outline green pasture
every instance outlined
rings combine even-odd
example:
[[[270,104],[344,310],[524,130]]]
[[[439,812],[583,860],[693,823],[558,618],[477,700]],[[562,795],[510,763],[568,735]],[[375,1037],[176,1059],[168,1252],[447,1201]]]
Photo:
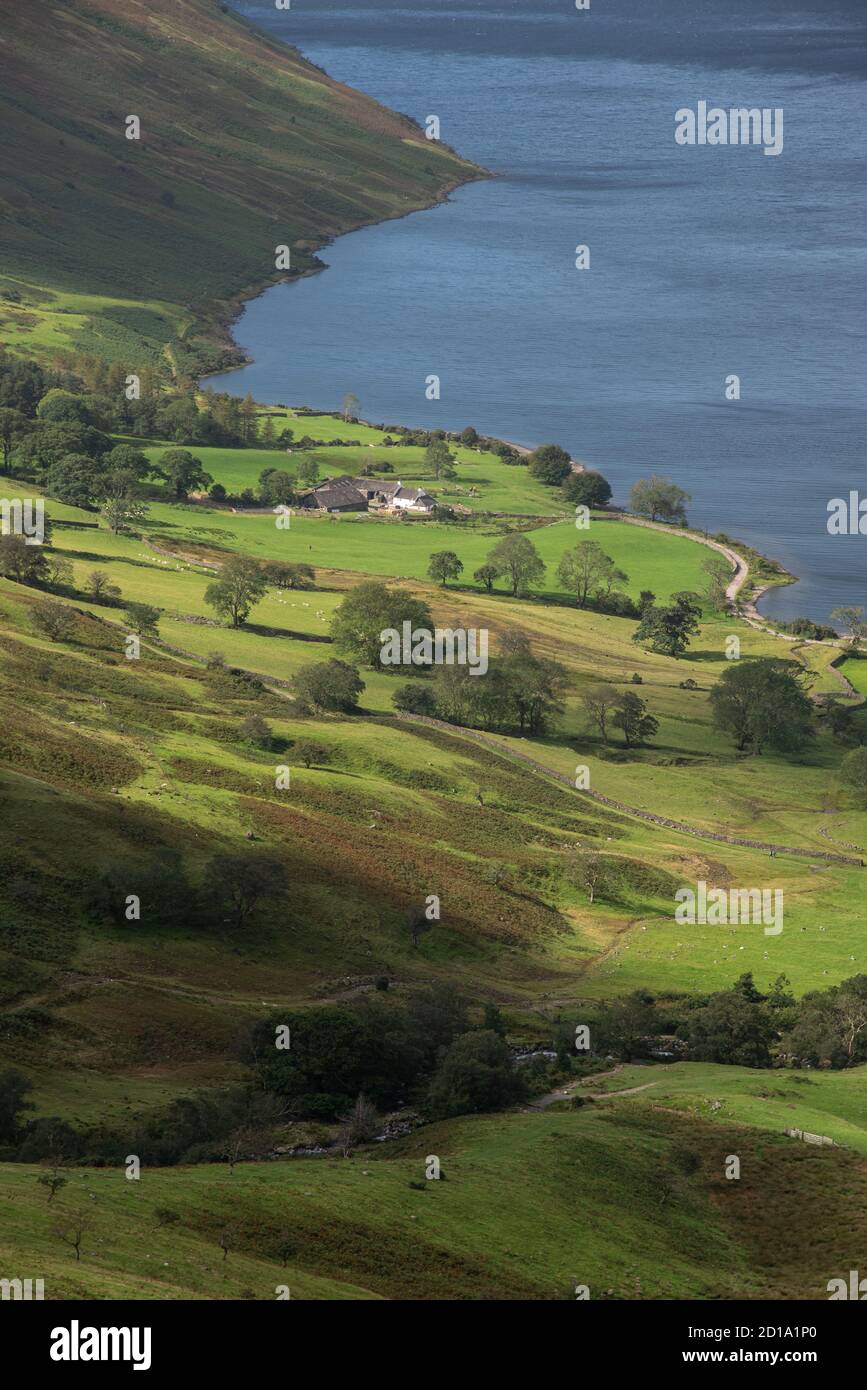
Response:
[[[770,1072],[718,1064],[686,1062],[651,1066],[627,1065],[613,1074],[593,1079],[580,1089],[580,1094],[612,1094],[635,1087],[646,1087],[629,1100],[635,1105],[671,1105],[684,1113],[720,1126],[745,1125],[762,1130],[800,1129],[832,1138],[836,1143],[867,1157],[867,1067],[860,1066],[840,1071],[824,1071],[783,1069]]]

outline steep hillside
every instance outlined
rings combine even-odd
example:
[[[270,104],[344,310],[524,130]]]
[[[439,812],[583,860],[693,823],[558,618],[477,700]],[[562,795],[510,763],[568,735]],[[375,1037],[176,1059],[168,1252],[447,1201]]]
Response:
[[[51,305],[37,287],[111,297],[111,303],[82,306],[98,315],[95,324],[78,325],[80,342],[107,357],[117,356],[123,327],[155,347],[190,325],[172,321],[171,305],[193,308],[197,318],[275,275],[275,246],[286,243],[293,248],[293,270],[311,266],[311,247],[357,226],[431,204],[453,185],[480,172],[443,146],[428,141],[410,121],[334,81],[288,47],[264,35],[214,0],[56,0],[37,6],[0,0],[0,51],[4,75],[0,97],[1,284],[23,295],[23,309],[3,316],[0,339],[14,348]],[[140,139],[126,139],[126,117],[140,118]],[[78,307],[57,300],[57,310]]]

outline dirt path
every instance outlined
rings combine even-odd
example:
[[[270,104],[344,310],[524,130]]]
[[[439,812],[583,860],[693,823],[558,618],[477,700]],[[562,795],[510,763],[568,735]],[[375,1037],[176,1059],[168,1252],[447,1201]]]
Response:
[[[600,1075],[611,1076],[622,1070],[622,1065],[610,1072],[599,1074],[573,1082],[564,1088],[544,1095],[528,1102],[526,1108],[530,1110],[543,1110],[560,1101],[573,1097],[587,1082],[598,1079]],[[594,1093],[593,1098],[594,1102],[614,1098],[630,1096],[657,1086],[660,1082],[652,1081],[641,1085],[622,1089],[617,1091]]]
[[[750,574],[748,561],[731,547],[679,527],[625,514],[611,513],[611,519],[688,539],[712,549],[723,555],[731,563],[734,573],[726,589],[726,597],[733,605]]]

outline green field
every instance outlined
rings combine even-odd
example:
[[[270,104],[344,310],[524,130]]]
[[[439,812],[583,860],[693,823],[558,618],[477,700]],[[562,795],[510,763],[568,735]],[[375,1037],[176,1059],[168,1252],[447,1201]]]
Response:
[[[328,477],[363,475],[388,463],[393,471],[383,476],[412,485],[422,485],[444,505],[459,505],[473,512],[490,512],[532,516],[564,516],[574,511],[563,501],[558,488],[546,487],[531,477],[524,464],[507,465],[494,454],[453,444],[449,446],[456,459],[456,477],[438,481],[424,461],[424,447],[408,445],[381,446],[386,433],[362,423],[345,423],[330,416],[310,416],[269,410],[278,432],[286,426],[292,428],[296,442],[306,436],[322,441],[331,438],[360,439],[359,446],[299,448],[296,443],[289,449],[192,447],[193,452],[213,479],[235,495],[248,488],[258,491],[259,474],[267,467],[293,472],[300,456],[316,460],[320,481]],[[144,450],[148,457],[157,462],[166,445],[148,443]]]
[[[288,529],[277,529],[273,515],[234,513],[196,506],[155,503],[149,509],[152,536],[166,536],[171,546],[188,539],[206,545],[242,550],[260,560],[302,561],[325,569],[398,578],[425,579],[432,553],[452,548],[464,565],[459,587],[483,591],[472,577],[504,532],[490,525],[465,526],[426,521],[402,521],[351,513],[330,517],[309,517],[293,512]],[[662,601],[681,589],[701,590],[707,583],[702,567],[707,552],[687,537],[671,540],[662,533],[646,530],[615,519],[591,520],[589,529],[578,531],[570,521],[541,525],[527,533],[549,570],[538,597],[567,600],[556,577],[556,567],[565,552],[583,539],[595,539],[629,578],[623,589],[636,599],[642,589],[651,588]],[[501,593],[505,584],[500,580],[495,586]]]
[[[862,656],[857,658],[849,658],[839,664],[838,670],[847,678],[854,688],[867,697],[867,660]]]
[[[739,1067],[697,1063],[679,1063],[660,1066],[626,1066],[611,1075],[592,1080],[581,1088],[580,1094],[615,1094],[620,1090],[643,1087],[640,1093],[628,1099],[631,1106],[672,1106],[685,1115],[719,1127],[746,1126],[779,1133],[793,1128],[828,1137],[836,1144],[862,1155],[867,1155],[867,1068],[839,1072],[781,1070],[771,1073],[755,1072]]]
[[[557,558],[581,534],[567,521],[531,530],[553,587],[522,601],[467,585],[445,591],[423,580],[430,551],[454,547],[471,571],[504,528],[297,518],[281,533],[269,517],[154,502],[144,538],[113,535],[90,514],[49,501],[54,546],[72,560],[78,622],[68,640],[52,644],[32,623],[37,591],[0,579],[0,712],[0,783],[9,826],[0,950],[1,1060],[31,1077],[35,1115],[123,1130],[178,1098],[239,1083],[238,1036],[268,1009],[364,997],[384,974],[398,1003],[432,979],[499,1003],[515,1040],[543,1038],[560,1012],[641,989],[669,997],[726,988],[748,970],[762,989],[783,972],[798,996],[864,972],[862,870],[716,842],[611,810],[513,759],[516,750],[569,777],[586,763],[594,791],[695,827],[832,853],[866,842],[867,817],[837,777],[845,746],[823,730],[802,755],[742,758],[711,724],[709,698],[735,626],[747,657],[787,652],[811,674],[814,694],[841,694],[829,647],[788,643],[709,611],[685,660],[652,655],[631,641],[635,621],[580,611],[553,588]],[[596,1297],[821,1298],[828,1279],[849,1268],[862,1233],[850,1214],[863,1182],[865,1068],[826,1074],[687,1065],[624,1068],[579,1088],[597,1099],[580,1110],[518,1111],[452,1121],[352,1157],[147,1170],[136,1184],[115,1169],[72,1169],[50,1212],[32,1164],[1,1167],[10,1210],[0,1241],[4,1264],[43,1270],[50,1297],[271,1298],[285,1284],[296,1298],[566,1299],[580,1282]],[[570,673],[565,712],[544,740],[496,736],[488,749],[459,729],[429,730],[394,718],[391,698],[400,677],[367,671],[359,715],[302,717],[284,686],[257,696],[216,684],[203,662],[215,650],[242,668],[290,683],[303,666],[333,654],[329,621],[346,590],[367,574],[397,579],[428,600],[437,621],[489,627],[493,646],[518,629]],[[253,838],[283,862],[293,889],[239,937],[212,927],[109,926],[88,908],[90,884],[118,864],[171,863],[202,891],[212,858]],[[599,518],[590,531],[629,573],[630,592],[699,587],[704,549],[690,538]],[[314,591],[270,591],[241,630],[217,626],[203,597],[214,570],[232,552],[313,562]],[[670,886],[700,880],[784,889],[785,931],[769,938],[757,927],[677,926]],[[601,678],[631,689],[634,673],[661,729],[646,748],[602,747],[584,715],[581,690]],[[85,597],[87,575],[103,569],[126,599],[157,605],[162,639],[191,657],[145,643],[138,663],[124,660],[122,609]],[[617,866],[638,866],[619,896],[590,902],[564,871],[570,853],[590,847]],[[442,922],[413,948],[404,925],[420,881],[443,902]],[[53,1232],[85,1203],[93,1222],[78,1263]],[[267,753],[245,742],[241,722],[255,708],[279,744]],[[817,1150],[782,1137],[787,1126],[831,1135],[840,1147]],[[448,1181],[412,1189],[429,1153],[440,1153]],[[292,749],[312,735],[328,759],[304,768]],[[743,1157],[742,1184],[726,1184],[720,1170],[732,1151]],[[291,786],[276,790],[275,766],[291,766]],[[156,1208],[178,1213],[169,1232],[157,1224]],[[635,1085],[649,1088],[620,1101],[603,1095]],[[44,1059],[60,1037],[63,1060],[49,1068]]]
[[[328,1298],[573,1300],[579,1284],[595,1299],[825,1298],[827,1280],[857,1264],[865,1233],[865,1179],[861,1164],[843,1149],[814,1149],[772,1133],[779,1116],[756,1114],[756,1076],[740,1068],[633,1068],[634,1072],[660,1078],[655,1094],[683,1112],[676,1117],[657,1116],[639,1098],[586,1105],[581,1111],[468,1118],[429,1127],[419,1136],[347,1159],[243,1164],[230,1175],[225,1166],[145,1170],[137,1182],[114,1170],[69,1170],[66,1186],[50,1208],[36,1181],[40,1171],[26,1165],[3,1165],[2,1184],[7,1201],[0,1246],[4,1268],[43,1274],[47,1298],[231,1299]],[[828,1108],[810,1112],[829,1130],[848,1104],[847,1086],[826,1087],[827,1078],[786,1077],[786,1084],[813,1088]],[[72,1261],[54,1232],[84,1209],[89,1223],[80,1264]],[[710,1071],[722,1074],[707,1089],[724,1097],[722,1112],[689,1114],[689,1103]],[[431,1152],[439,1156],[446,1179],[413,1190]],[[724,1167],[732,1151],[742,1160],[741,1181],[725,1183]],[[695,1173],[683,1177],[679,1157],[694,1154]],[[159,1210],[176,1212],[175,1225],[159,1226]],[[863,1086],[863,1071],[856,1077],[830,1079]],[[634,1079],[622,1071],[609,1084]]]
[[[512,747],[571,777],[578,761],[590,767],[592,788],[628,804],[711,830],[833,853],[864,839],[865,815],[836,781],[842,746],[823,734],[797,762],[775,754],[743,760],[711,726],[708,694],[719,674],[728,622],[710,619],[686,662],[653,656],[630,642],[635,623],[545,602],[414,585],[431,602],[438,620],[490,627],[493,642],[513,626],[531,633],[539,651],[561,660],[575,680],[560,727],[543,741],[497,739],[505,756]],[[577,966],[582,993],[597,994],[646,986],[688,990],[700,982],[723,986],[736,970],[753,969],[762,980],[785,968],[799,990],[822,987],[860,966],[860,872],[779,858],[771,869],[764,854],[655,828],[639,820],[619,817],[616,848],[667,866],[681,881],[716,872],[721,864],[738,884],[777,882],[787,890],[786,932],[771,942],[749,928],[721,937],[712,928],[676,929],[666,903],[588,906],[567,896],[561,903],[570,931],[533,944],[534,971],[545,962],[537,987],[563,993]],[[249,670],[290,681],[302,666],[330,655],[329,618],[363,565],[370,574],[425,569],[405,525],[299,519],[289,532],[278,532],[265,517],[234,517],[193,507],[154,506],[157,530],[182,550],[184,535],[262,553],[322,561],[305,543],[336,553],[339,541],[360,540],[342,571],[319,569],[316,591],[269,593],[245,628],[236,631],[200,622],[211,613],[203,598],[211,575],[187,561],[157,555],[136,539],[113,536],[103,528],[62,525],[85,515],[51,502],[56,545],[73,559],[75,583],[82,589],[91,568],[105,569],[126,598],[154,603],[163,610],[160,627],[164,640],[203,659],[215,650]],[[315,789],[323,815],[332,800],[343,835],[364,816],[363,801],[394,806],[395,824],[447,822],[458,804],[465,819],[490,823],[472,804],[478,781],[513,784],[515,809],[536,794],[571,804],[577,823],[598,817],[596,806],[454,733],[438,744],[403,724],[370,726],[364,718],[326,721],[333,766],[298,776]],[[173,727],[120,735],[143,772],[123,793],[136,802],[149,799],[163,779],[171,790],[159,800],[170,816],[220,828],[239,824],[234,788],[263,786],[262,760],[240,746],[212,742],[209,720],[176,713]],[[661,724],[657,742],[642,750],[603,749],[589,729],[579,696],[584,684],[603,678],[628,686],[635,671],[642,675],[642,692]],[[636,589],[657,583],[670,557],[673,589],[697,582],[701,547],[690,540],[606,520],[598,524],[606,547],[630,566]],[[490,943],[484,927],[473,950],[485,957],[484,972],[526,989],[527,971]],[[397,676],[365,671],[367,720],[389,716]],[[509,837],[483,835],[476,854],[528,870]],[[45,650],[46,643],[30,635],[15,585],[3,585],[5,620],[20,627],[27,648]],[[282,691],[268,717],[276,733],[289,740],[304,733]],[[801,659],[815,663],[816,690],[836,689],[824,647],[805,647]],[[555,555],[576,533],[566,524],[532,532]],[[775,639],[742,626],[745,654],[760,655],[779,650]],[[395,784],[433,769],[446,779],[436,795]],[[184,689],[201,668],[158,664],[170,705],[176,668]],[[460,528],[436,527],[456,545],[485,545],[487,538]],[[444,875],[461,855],[449,832],[444,834]],[[82,599],[79,608],[117,621],[117,610]],[[74,647],[77,662],[89,666],[100,653]],[[399,558],[374,549],[375,537],[399,549]],[[477,931],[490,909],[482,905],[468,919]],[[449,971],[455,964],[451,942],[439,961]],[[97,720],[109,732],[118,717],[108,713]],[[119,650],[122,632],[99,639]],[[680,688],[686,674],[696,681],[696,691]],[[181,782],[172,781],[179,760],[184,769]]]
[[[50,571],[18,538],[3,536],[0,599],[0,1280],[44,1279],[47,1300],[393,1301],[826,1300],[829,1280],[863,1267],[867,1222],[866,806],[842,759],[867,739],[867,661],[839,642],[809,643],[742,620],[739,602],[788,577],[776,563],[743,548],[750,579],[732,606],[710,598],[707,537],[598,511],[583,530],[562,493],[486,448],[454,445],[455,477],[436,480],[412,434],[287,404],[203,408],[241,354],[228,333],[246,299],[278,280],[323,269],[316,251],[347,231],[435,204],[483,172],[407,118],[348,88],[218,0],[55,0],[7,6],[2,43],[15,56],[2,83],[0,313],[3,461],[65,496],[143,500],[143,517],[116,536],[97,512],[47,499]],[[358,663],[332,639],[334,616],[356,585],[375,578],[426,602],[437,627],[485,630],[494,660],[484,731],[398,714],[394,694],[410,675],[429,682],[442,713],[448,673],[360,668],[360,701],[304,697],[305,668],[336,658]],[[285,530],[267,507],[237,507],[268,467],[296,475],[303,454],[324,478],[372,473],[431,491],[439,520],[295,513]],[[634,619],[580,609],[557,576],[564,553],[589,538],[625,573],[617,592],[698,595],[697,628],[680,660],[648,650]],[[714,694],[732,659],[782,658],[798,670],[812,707],[785,688],[809,735],[738,742],[715,718]],[[127,439],[155,464],[183,438],[244,439],[253,447],[189,447],[228,498],[172,500],[171,486],[100,473],[98,434],[42,427],[74,416],[165,437]],[[312,566],[313,588],[267,590],[237,629],[219,621],[205,593],[233,557]],[[677,892],[699,885],[782,894],[780,927],[678,923]],[[501,575],[490,593],[473,574],[512,533],[527,535],[546,567],[532,593],[517,598]],[[632,743],[615,720],[600,733],[586,697],[601,681],[644,702],[652,720]],[[99,397],[124,378],[106,364],[143,372],[141,412]],[[158,629],[129,652],[130,604],[158,609]],[[445,587],[427,574],[435,552],[454,550],[464,569]],[[4,493],[39,496],[36,483],[4,477]],[[564,694],[543,722],[535,714],[561,678]],[[595,1034],[589,1055],[573,1030],[587,1017]],[[784,1133],[795,1128],[832,1139],[820,1147]]]

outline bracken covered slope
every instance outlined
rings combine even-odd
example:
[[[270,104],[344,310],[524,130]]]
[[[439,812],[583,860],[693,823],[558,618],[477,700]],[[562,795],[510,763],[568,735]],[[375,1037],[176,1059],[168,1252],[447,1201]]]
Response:
[[[329,78],[293,49],[266,36],[215,0],[47,0],[39,4],[0,0],[0,246],[0,272],[57,288],[191,304],[231,297],[273,275],[276,244],[305,248],[354,227],[432,203],[450,187],[481,172],[448,149],[428,141],[413,123]],[[141,118],[141,139],[127,139],[124,125],[129,114]]]

